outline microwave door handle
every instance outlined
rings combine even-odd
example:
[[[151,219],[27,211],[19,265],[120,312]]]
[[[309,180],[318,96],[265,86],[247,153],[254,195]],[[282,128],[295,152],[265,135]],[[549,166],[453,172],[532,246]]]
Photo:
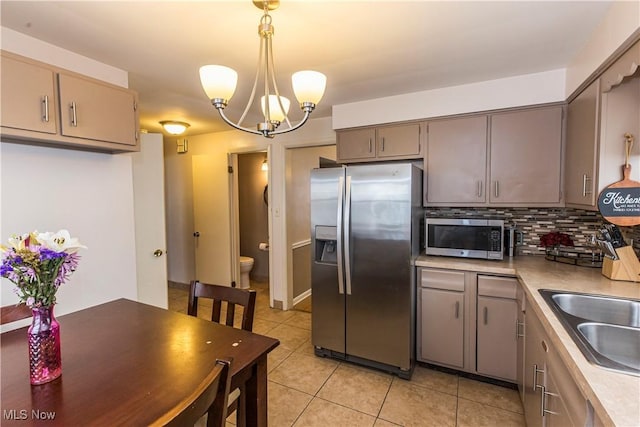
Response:
[[[339,294],[344,294],[344,276],[343,247],[343,217],[344,195],[344,177],[340,176],[338,181],[337,214],[337,261],[338,283]]]
[[[350,220],[351,212],[351,175],[346,175],[345,196],[344,221],[344,264],[346,287],[346,294],[351,295],[351,261],[350,257],[351,251],[350,252],[351,229]]]

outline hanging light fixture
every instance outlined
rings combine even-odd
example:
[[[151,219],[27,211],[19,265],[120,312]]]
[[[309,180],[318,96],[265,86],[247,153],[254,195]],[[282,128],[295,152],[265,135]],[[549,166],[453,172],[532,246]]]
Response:
[[[260,50],[258,64],[252,91],[241,118],[236,124],[224,114],[224,110],[235,91],[238,77],[236,72],[231,68],[219,65],[206,65],[200,68],[200,76],[202,85],[213,106],[217,109],[222,119],[228,124],[236,129],[270,138],[278,134],[294,131],[304,125],[322,97],[326,86],[326,77],[321,73],[314,71],[300,71],[292,74],[292,84],[294,92],[304,116],[298,124],[291,125],[288,116],[288,112],[290,101],[279,93],[275,77],[272,44],[274,29],[269,11],[279,7],[279,0],[253,0],[254,5],[264,11],[258,29],[260,40]],[[262,113],[264,118],[263,122],[257,124],[255,130],[242,126],[243,121],[255,98],[257,86],[261,76],[264,86],[264,94],[261,98]],[[278,129],[283,120],[289,127]]]

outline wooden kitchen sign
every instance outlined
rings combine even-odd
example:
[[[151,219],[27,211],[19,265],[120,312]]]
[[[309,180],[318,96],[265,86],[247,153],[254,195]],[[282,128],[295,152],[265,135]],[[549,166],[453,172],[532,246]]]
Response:
[[[631,226],[640,224],[640,182],[629,179],[631,171],[631,167],[629,163],[630,152],[633,145],[633,136],[630,134],[625,134],[626,152],[626,163],[623,167],[623,180],[612,184],[606,187],[600,194],[598,198],[598,208],[604,219],[614,224],[622,226]]]

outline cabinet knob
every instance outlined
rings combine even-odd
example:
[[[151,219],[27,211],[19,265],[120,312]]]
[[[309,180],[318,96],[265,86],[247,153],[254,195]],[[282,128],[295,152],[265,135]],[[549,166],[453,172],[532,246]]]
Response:
[[[159,257],[163,255],[163,251],[160,249],[156,249],[153,253],[154,257]]]

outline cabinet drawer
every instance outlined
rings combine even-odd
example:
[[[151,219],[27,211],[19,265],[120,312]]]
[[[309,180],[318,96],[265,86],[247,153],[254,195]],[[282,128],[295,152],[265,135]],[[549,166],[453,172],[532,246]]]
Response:
[[[435,270],[431,269],[422,269],[420,282],[422,287],[436,289],[450,290],[455,291],[464,292],[465,288],[465,273],[460,271]]]
[[[511,299],[516,299],[516,294],[518,285],[517,278],[489,276],[478,276],[478,295]]]

